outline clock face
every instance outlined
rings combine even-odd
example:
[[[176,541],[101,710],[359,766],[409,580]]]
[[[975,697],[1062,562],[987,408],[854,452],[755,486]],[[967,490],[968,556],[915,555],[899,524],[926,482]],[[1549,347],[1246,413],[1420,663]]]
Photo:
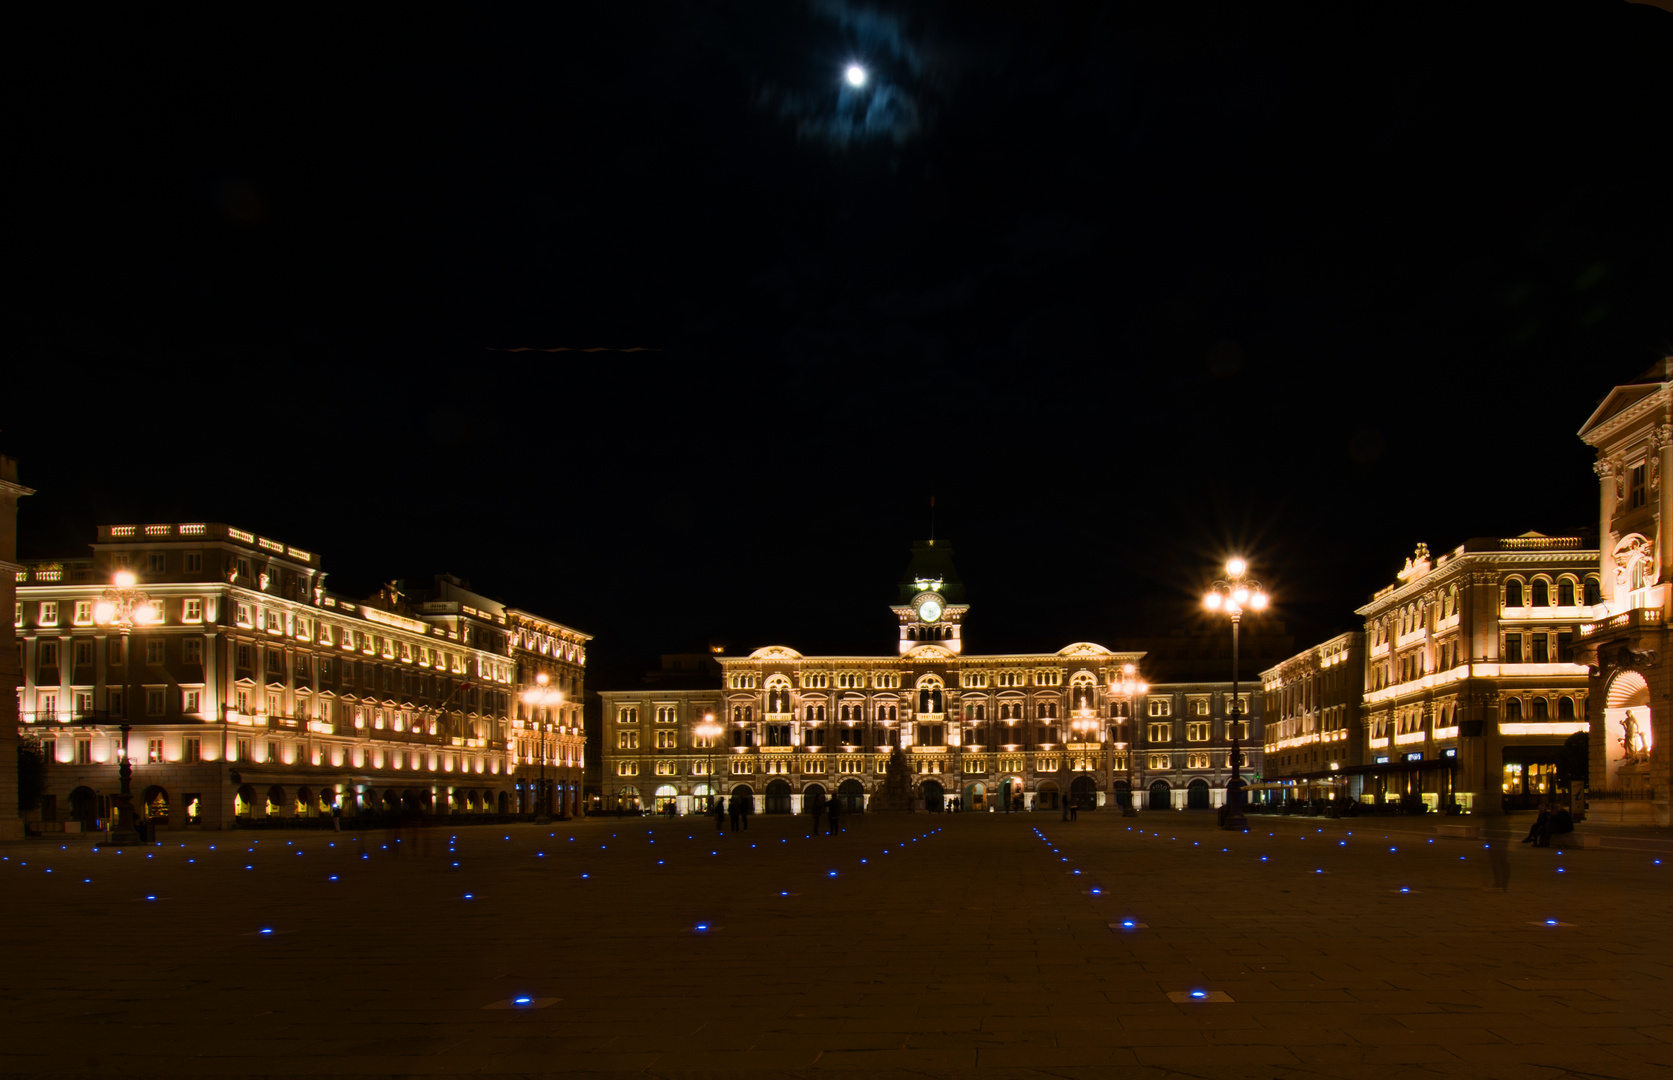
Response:
[[[936,600],[932,598],[923,600],[917,610],[921,620],[926,623],[936,621],[942,612],[941,604]]]

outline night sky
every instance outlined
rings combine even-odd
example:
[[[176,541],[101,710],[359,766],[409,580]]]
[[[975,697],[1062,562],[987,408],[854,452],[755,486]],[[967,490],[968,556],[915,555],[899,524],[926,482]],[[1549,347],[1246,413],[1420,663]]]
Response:
[[[914,538],[950,539],[970,594],[973,651],[1165,632],[1194,619],[1195,596],[1230,549],[1246,552],[1299,646],[1341,628],[1421,540],[1442,551],[1471,536],[1595,529],[1596,482],[1576,432],[1600,396],[1673,350],[1667,57],[1673,56],[1673,14],[1628,3],[1275,6],[791,2],[570,2],[515,10],[354,14],[244,5],[186,11],[89,7],[37,41],[13,90],[21,150],[14,162],[12,373],[25,384],[0,404],[0,448],[22,461],[24,556],[81,555],[96,523],[225,519],[323,553],[333,587],[365,595],[386,579],[453,571],[488,593],[595,633],[594,659],[607,670],[708,642],[883,652],[895,638],[887,608]],[[508,352],[515,348],[642,348],[640,352]],[[870,70],[858,91],[843,82],[851,62]]]

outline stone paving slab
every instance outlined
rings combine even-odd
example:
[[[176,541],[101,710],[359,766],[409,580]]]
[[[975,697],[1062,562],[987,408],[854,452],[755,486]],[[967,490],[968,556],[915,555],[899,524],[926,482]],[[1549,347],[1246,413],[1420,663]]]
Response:
[[[1358,1077],[1673,1078],[1673,926],[1666,917],[1672,870],[1655,851],[1537,849],[1396,831],[1375,821],[1253,820],[1249,834],[1220,833],[1209,816],[1180,813],[1060,821],[1045,814],[866,816],[838,836],[809,836],[805,819],[756,817],[749,832],[717,836],[708,820],[633,819],[354,835],[287,833],[194,835],[121,851],[29,843],[0,847],[0,907],[9,928],[0,1012],[0,1077],[557,1076],[628,1072],[664,1078],[854,1075],[868,1077]],[[1230,995],[1231,1003],[1173,1004],[1166,995],[1196,989]],[[485,1009],[521,995],[561,999],[541,1009]],[[1496,860],[1510,889],[1494,890]]]

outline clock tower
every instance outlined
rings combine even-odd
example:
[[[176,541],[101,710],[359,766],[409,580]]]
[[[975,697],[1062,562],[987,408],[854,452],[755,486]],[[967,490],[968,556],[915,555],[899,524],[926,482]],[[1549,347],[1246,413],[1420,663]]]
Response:
[[[899,587],[898,601],[891,608],[898,620],[899,652],[903,654],[925,643],[934,644],[955,654],[962,653],[963,637],[962,621],[968,610],[963,586],[952,564],[951,547],[947,542],[930,540],[914,542],[912,556]]]

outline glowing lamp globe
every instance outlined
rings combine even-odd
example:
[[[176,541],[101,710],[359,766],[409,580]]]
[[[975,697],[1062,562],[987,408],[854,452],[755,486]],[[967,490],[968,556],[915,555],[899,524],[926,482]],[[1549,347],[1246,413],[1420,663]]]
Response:
[[[1257,611],[1264,610],[1268,603],[1268,596],[1263,592],[1255,592],[1251,598],[1250,606]]]
[[[114,618],[115,608],[113,604],[108,601],[98,601],[94,607],[94,618],[96,623],[109,623]]]
[[[1243,575],[1247,569],[1246,561],[1241,558],[1235,557],[1227,561],[1226,568],[1227,574],[1232,577],[1238,577]]]
[[[845,72],[845,79],[852,87],[859,87],[864,85],[867,79],[867,72],[862,66],[855,64],[849,66]]]
[[[130,571],[122,570],[115,573],[113,577],[113,583],[117,588],[124,589],[130,589],[134,587],[136,583],[136,576]]]
[[[1210,592],[1204,596],[1204,604],[1205,608],[1211,611],[1217,611],[1222,607],[1223,599],[1222,595],[1217,592]]]

